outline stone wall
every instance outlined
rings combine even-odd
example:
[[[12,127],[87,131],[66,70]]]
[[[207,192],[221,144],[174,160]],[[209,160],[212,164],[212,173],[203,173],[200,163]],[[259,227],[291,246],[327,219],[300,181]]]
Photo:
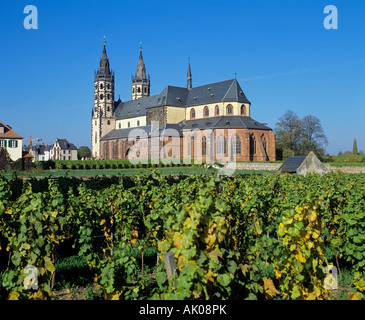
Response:
[[[329,171],[336,171],[338,170],[347,173],[365,173],[365,167],[332,167],[328,165],[326,166],[329,167]]]
[[[250,162],[237,162],[237,166],[236,169],[239,170],[278,170],[282,163],[270,163]]]
[[[279,169],[282,164],[283,163],[272,163],[252,162],[237,162],[237,165],[236,169],[239,170],[267,170],[274,171]],[[336,171],[338,170],[347,173],[365,173],[365,167],[332,167],[328,164],[323,163],[327,169],[327,172],[332,171]]]

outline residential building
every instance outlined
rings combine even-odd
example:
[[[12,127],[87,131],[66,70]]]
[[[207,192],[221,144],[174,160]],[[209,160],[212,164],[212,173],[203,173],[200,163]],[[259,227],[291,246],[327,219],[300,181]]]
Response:
[[[50,149],[50,159],[53,160],[76,160],[78,159],[77,154],[77,149],[75,145],[71,143],[70,143],[65,139],[56,139],[55,143],[54,144]]]
[[[50,160],[50,151],[52,147],[51,145],[39,144],[37,145],[33,145],[24,147],[23,150],[23,151],[28,152],[34,157],[34,161],[46,161]]]
[[[22,158],[22,141],[23,137],[18,134],[13,130],[11,126],[7,125],[0,121],[0,148],[5,148],[8,152],[12,160],[15,161],[21,158]]]

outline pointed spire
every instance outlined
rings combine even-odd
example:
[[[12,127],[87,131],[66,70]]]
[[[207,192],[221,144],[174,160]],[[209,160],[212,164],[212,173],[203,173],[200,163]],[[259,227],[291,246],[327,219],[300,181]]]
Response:
[[[106,47],[106,42],[105,37],[104,35],[103,45],[104,43],[103,49],[102,56],[100,60],[100,64],[99,69],[96,74],[96,77],[110,77],[112,74],[110,67],[109,61],[107,56]]]
[[[142,42],[140,42],[140,51],[139,60],[137,65],[136,74],[135,78],[138,79],[146,79],[146,70],[145,65],[143,60],[142,51]]]
[[[192,87],[192,77],[190,63],[190,56],[188,59],[188,64],[187,79],[187,88],[190,90]]]

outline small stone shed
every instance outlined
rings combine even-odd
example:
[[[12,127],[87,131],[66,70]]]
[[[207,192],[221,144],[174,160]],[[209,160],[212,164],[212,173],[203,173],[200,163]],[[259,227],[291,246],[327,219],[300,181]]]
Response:
[[[294,174],[295,173],[305,175],[308,173],[316,173],[321,174],[327,173],[328,169],[318,158],[312,151],[306,156],[292,156],[287,158],[287,159],[278,170],[281,170],[282,173],[290,173]]]

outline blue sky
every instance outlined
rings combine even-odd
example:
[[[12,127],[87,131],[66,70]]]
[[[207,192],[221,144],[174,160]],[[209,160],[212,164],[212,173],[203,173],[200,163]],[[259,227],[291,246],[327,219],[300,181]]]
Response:
[[[106,36],[108,57],[116,78],[115,95],[125,101],[131,99],[131,74],[135,73],[139,52],[139,42],[143,42],[143,55],[147,70],[151,77],[151,94],[158,94],[167,85],[186,86],[187,61],[190,56],[194,86],[230,79],[236,75],[241,87],[252,104],[251,115],[255,120],[266,123],[273,128],[280,117],[290,108],[300,117],[310,114],[319,118],[329,141],[327,152],[331,154],[352,149],[353,139],[357,139],[359,150],[365,150],[365,18],[365,1],[357,0],[260,0],[130,1],[92,0],[72,1],[2,0],[0,18],[1,62],[0,91],[0,120],[12,126],[16,132],[28,139],[30,135],[50,144],[57,138],[66,138],[78,147],[84,145],[91,146],[91,112],[93,105],[94,71],[98,66],[102,51],[103,37]],[[23,12],[25,6],[31,4],[38,8],[38,30],[26,30],[22,24],[26,16]],[[326,30],[322,24],[326,16],[323,12],[326,5],[335,5],[338,10],[338,30]]]

